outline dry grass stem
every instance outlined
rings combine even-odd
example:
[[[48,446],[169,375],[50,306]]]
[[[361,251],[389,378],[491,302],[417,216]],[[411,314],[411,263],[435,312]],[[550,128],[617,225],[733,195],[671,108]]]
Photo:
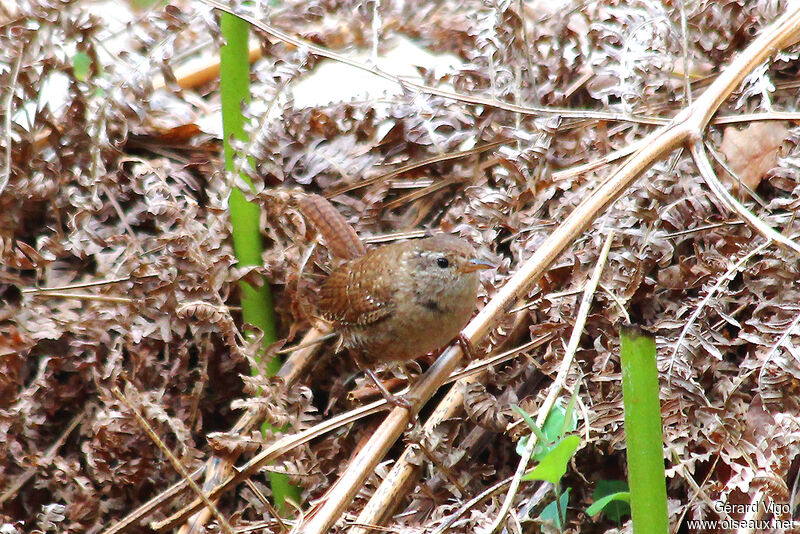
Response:
[[[317,437],[372,414],[386,409],[386,400],[380,400],[328,419],[313,427],[296,434],[283,436],[255,456],[245,464],[239,467],[234,474],[228,476],[205,494],[210,499],[215,499],[234,485],[250,477],[263,467],[286,452],[307,442]],[[165,532],[184,522],[193,514],[203,507],[204,501],[197,499],[163,521],[154,522],[150,527],[159,532]]]
[[[714,172],[702,142],[698,141],[691,145],[691,152],[698,169],[712,192],[730,209],[736,213],[748,224],[759,232],[767,239],[783,247],[791,250],[796,254],[800,254],[800,245],[769,227],[766,223],[743,206],[722,184]]]
[[[545,400],[539,408],[536,420],[538,427],[542,428],[557,399],[564,388],[582,335],[588,314],[613,242],[614,234],[613,229],[607,236],[599,255],[590,279],[586,285],[578,312],[559,372],[548,390]],[[491,533],[497,532],[505,521],[517,492],[522,476],[526,472],[528,463],[538,441],[536,434],[530,434],[524,452],[521,457],[504,501],[491,527]]]
[[[311,363],[319,348],[319,343],[330,335],[312,327],[305,335],[294,351],[284,363],[277,376],[283,379],[288,388],[301,376]],[[231,472],[235,470],[235,464],[238,459],[238,454],[230,453],[223,457],[213,457],[208,460],[205,470],[206,472],[202,491],[211,492],[223,481],[228,479]],[[262,421],[254,411],[248,411],[241,417],[230,431],[233,435],[246,435]],[[211,515],[208,508],[204,508],[182,525],[179,533],[184,534],[201,530]],[[279,517],[275,516],[279,521]]]
[[[702,300],[685,323],[677,340],[673,349],[667,374],[668,383],[672,379],[674,366],[683,347],[684,340],[690,331],[705,307],[725,283],[730,281],[743,267],[748,261],[765,250],[772,244],[772,240],[768,240],[744,255],[735,263],[721,276],[716,281],[710,288]]]
[[[327,58],[372,74],[393,82],[418,90],[427,94],[439,96],[461,102],[476,105],[481,105],[527,115],[553,115],[565,118],[590,119],[627,122],[652,125],[660,125],[665,123],[664,119],[652,117],[640,117],[618,113],[608,113],[589,111],[580,111],[564,108],[549,108],[529,107],[510,104],[496,99],[461,94],[422,84],[415,83],[383,71],[376,67],[360,62],[284,32],[242,13],[237,13],[231,8],[214,0],[200,0],[204,3],[216,9],[238,17],[271,36],[284,42],[308,51],[318,56]]]

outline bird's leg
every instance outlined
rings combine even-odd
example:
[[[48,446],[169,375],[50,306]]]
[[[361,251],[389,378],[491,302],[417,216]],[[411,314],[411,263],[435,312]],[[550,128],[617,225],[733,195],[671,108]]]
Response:
[[[372,381],[386,401],[391,405],[404,408],[408,410],[412,415],[414,412],[414,407],[412,402],[404,396],[397,396],[388,391],[372,370],[357,356],[354,353],[353,357],[356,364],[366,375]]]
[[[391,393],[386,388],[371,369],[367,368],[363,370],[367,376],[371,379],[382,395],[387,402],[388,403],[394,406],[404,408],[413,413],[413,403],[404,396],[398,396]]]
[[[459,332],[457,340],[463,351],[467,357],[468,361],[472,361],[475,360],[475,352],[471,342],[467,336],[463,332]]]

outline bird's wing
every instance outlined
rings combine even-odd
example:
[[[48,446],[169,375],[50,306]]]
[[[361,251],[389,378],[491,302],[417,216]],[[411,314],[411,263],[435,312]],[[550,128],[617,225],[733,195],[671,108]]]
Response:
[[[392,311],[392,295],[394,291],[391,272],[376,272],[370,255],[345,264],[333,272],[320,288],[318,305],[318,309],[322,317],[342,325],[364,325],[376,322],[388,316]],[[364,272],[369,265],[369,273]]]

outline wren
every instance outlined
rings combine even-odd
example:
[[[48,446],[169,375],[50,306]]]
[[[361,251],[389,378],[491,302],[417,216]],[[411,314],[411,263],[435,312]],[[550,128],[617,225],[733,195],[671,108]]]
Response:
[[[318,315],[332,324],[341,337],[342,345],[350,350],[358,366],[362,368],[391,403],[411,407],[409,402],[388,393],[371,370],[376,364],[394,361],[407,361],[443,347],[456,338],[469,346],[459,333],[474,312],[480,282],[478,271],[494,266],[477,258],[474,248],[465,240],[446,234],[383,245],[361,254],[355,233],[328,201],[317,195],[311,195],[300,201],[301,210],[320,232],[338,256],[348,259],[332,272],[320,287],[316,306]]]
[[[490,264],[476,259],[473,247],[467,241],[448,235],[438,235],[427,238],[384,245],[342,265],[331,273],[320,289],[317,307],[321,316],[332,323],[341,336],[343,345],[352,351],[357,364],[364,369],[391,403],[408,407],[408,402],[388,394],[370,371],[370,367],[378,363],[410,360],[440,348],[457,338],[474,311],[479,285],[478,270],[490,268]]]
[[[364,362],[369,364],[412,359],[441,347],[456,338],[474,311],[479,285],[478,271],[492,266],[475,258],[475,252],[469,242],[444,234],[422,239],[388,244],[369,251],[363,256],[344,264],[331,273],[320,289],[317,307],[322,317],[332,322],[341,335],[344,346],[358,352]]]

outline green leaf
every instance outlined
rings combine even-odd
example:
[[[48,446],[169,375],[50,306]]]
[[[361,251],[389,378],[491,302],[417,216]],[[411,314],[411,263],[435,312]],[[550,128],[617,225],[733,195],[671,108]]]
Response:
[[[82,52],[77,52],[73,57],[73,75],[80,81],[85,81],[89,78],[91,63],[91,58],[86,54]]]
[[[592,495],[595,502],[586,510],[589,515],[594,515],[602,510],[605,516],[620,524],[623,518],[630,516],[630,494],[628,490],[628,484],[622,480],[599,480]]]
[[[542,430],[550,441],[554,442],[561,438],[568,433],[574,431],[577,427],[577,417],[574,412],[575,398],[573,395],[566,408],[559,399],[549,413]]]
[[[577,427],[577,419],[568,407],[566,409],[559,400],[553,407],[548,415],[542,430],[545,437],[536,447],[532,456],[533,460],[541,463],[545,459],[556,446],[556,443],[563,438],[566,433],[574,431]]]
[[[577,417],[570,407],[574,405],[574,396],[566,409],[559,401],[553,407],[548,415],[542,430],[539,429],[532,417],[515,404],[511,406],[523,419],[537,438],[537,444],[533,451],[532,458],[539,463],[550,453],[559,439],[563,437],[565,433],[574,431],[577,427]],[[516,451],[519,456],[523,455],[528,442],[529,436],[525,436],[517,442]]]
[[[597,514],[601,511],[611,519],[618,523],[621,522],[622,516],[630,515],[630,492],[619,492],[607,495],[595,501],[586,511],[588,515],[593,516]]]
[[[542,431],[548,442],[553,443],[555,442],[563,436],[562,430],[565,426],[566,418],[566,410],[560,401],[554,404],[548,415],[542,428]]]
[[[567,466],[570,459],[580,444],[580,439],[576,434],[562,438],[539,464],[530,472],[523,476],[521,480],[542,480],[557,484],[566,472]]]
[[[555,500],[546,506],[541,513],[539,517],[542,520],[551,520],[559,530],[562,530],[566,521],[566,514],[569,498],[571,488],[567,488],[559,497],[558,501]],[[561,513],[559,515],[559,509]]]

